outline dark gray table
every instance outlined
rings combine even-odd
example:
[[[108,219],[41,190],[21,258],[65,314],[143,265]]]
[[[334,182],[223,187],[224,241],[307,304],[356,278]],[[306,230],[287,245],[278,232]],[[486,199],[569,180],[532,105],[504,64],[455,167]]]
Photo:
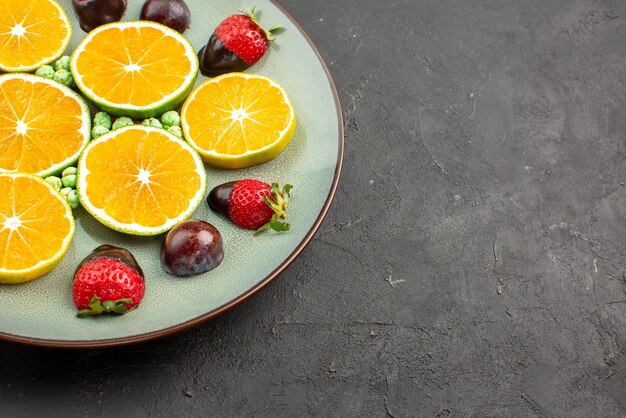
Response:
[[[182,334],[141,345],[97,351],[59,351],[0,343],[0,416],[300,416],[530,416],[617,417],[626,415],[626,298],[624,281],[626,236],[626,2],[619,0],[360,0],[322,1],[284,0],[283,5],[300,21],[327,61],[338,86],[345,112],[347,150],[343,178],[333,208],[315,239],[298,260],[269,288],[228,314]]]

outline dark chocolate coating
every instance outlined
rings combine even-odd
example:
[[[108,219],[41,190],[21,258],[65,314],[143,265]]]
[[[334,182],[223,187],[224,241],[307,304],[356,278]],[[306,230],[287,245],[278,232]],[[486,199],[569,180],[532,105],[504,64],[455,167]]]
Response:
[[[138,263],[130,251],[126,250],[126,249],[105,244],[98,247],[82,261],[77,268],[78,271],[82,266],[91,261],[103,257],[118,260],[135,270],[143,279],[144,275],[143,272]]]
[[[104,24],[113,22],[120,21],[124,15],[127,7],[127,0],[72,0],[72,4],[78,18],[80,26],[85,32],[89,32],[95,28]]]
[[[147,20],[157,22],[169,27],[177,31],[182,34],[190,27],[191,19],[191,15],[187,4],[182,0],[147,0],[143,5],[140,16],[140,20]]]
[[[230,207],[229,205],[230,201],[230,196],[232,192],[234,185],[238,182],[235,181],[231,182],[225,183],[215,187],[211,190],[207,198],[208,205],[212,210],[228,217],[229,217]]]
[[[213,33],[206,46],[201,49],[198,54],[200,65],[200,70],[203,75],[209,77],[213,77],[231,72],[240,72],[250,67],[250,66],[236,54],[225,47],[221,40]]]
[[[180,277],[190,277],[208,272],[219,266],[224,256],[223,241],[220,232],[212,225],[204,221],[188,220],[177,225],[168,232],[162,246],[160,259],[163,270],[167,273]]]

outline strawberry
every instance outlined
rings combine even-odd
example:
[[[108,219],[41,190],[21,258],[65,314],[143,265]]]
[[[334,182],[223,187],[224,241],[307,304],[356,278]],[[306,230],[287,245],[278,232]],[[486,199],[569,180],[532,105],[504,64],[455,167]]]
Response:
[[[226,183],[218,186],[211,190],[208,197],[209,206],[214,210],[230,218],[232,222],[241,227],[248,229],[255,230],[259,233],[270,228],[279,232],[288,231],[291,225],[285,222],[288,203],[292,186],[288,184],[281,189],[278,183],[269,184],[265,182],[253,179],[245,179],[239,181]]]
[[[81,29],[87,33],[99,26],[113,22],[120,21],[126,12],[128,0],[72,0],[72,4],[78,18]]]
[[[245,70],[256,63],[266,52],[276,33],[282,30],[282,26],[276,25],[267,30],[258,25],[254,7],[252,10],[243,14],[235,14],[226,18],[217,26],[208,43],[198,54],[202,74],[208,77],[213,77],[230,72],[237,72]]]
[[[99,247],[83,260],[75,272],[72,291],[74,302],[79,311],[77,316],[81,317],[105,313],[112,313],[123,314],[135,308],[143,298],[145,287],[143,273],[131,253],[124,249],[106,245]]]

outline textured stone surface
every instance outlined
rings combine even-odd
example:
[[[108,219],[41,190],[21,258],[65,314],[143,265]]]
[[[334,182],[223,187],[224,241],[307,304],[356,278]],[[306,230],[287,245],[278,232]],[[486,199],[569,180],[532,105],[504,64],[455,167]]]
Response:
[[[293,416],[311,414],[326,416],[528,416],[617,417],[626,415],[626,298],[624,281],[626,236],[626,77],[626,3],[619,0],[388,0],[300,1],[283,1],[317,44],[335,77],[345,111],[347,149],[344,175],[333,208],[313,243],[280,279],[250,301],[214,321],[167,339],[134,346],[98,351],[57,351],[0,343],[0,414],[10,416],[127,416],[198,416],[215,415]]]

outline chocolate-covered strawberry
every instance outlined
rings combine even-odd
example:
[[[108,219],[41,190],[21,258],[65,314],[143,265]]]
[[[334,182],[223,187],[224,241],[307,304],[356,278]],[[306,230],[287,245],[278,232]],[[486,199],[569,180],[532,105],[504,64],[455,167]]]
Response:
[[[72,0],[72,4],[78,18],[80,26],[85,32],[89,32],[95,28],[104,24],[119,21],[121,20],[125,13],[127,8],[127,0]]]
[[[279,232],[290,230],[290,224],[286,223],[286,211],[290,196],[291,185],[287,184],[281,189],[278,183],[269,184],[260,180],[250,179],[245,179],[240,181],[225,183],[212,189],[208,197],[208,204],[213,210],[226,216],[235,224],[244,228],[254,230],[258,233],[270,228]]]
[[[276,33],[282,29],[281,25],[276,25],[267,30],[260,26],[255,15],[255,8],[244,14],[234,14],[223,20],[216,28],[206,46],[202,48],[198,54],[202,74],[208,77],[212,77],[231,72],[240,72],[255,64],[266,52]]]
[[[182,34],[190,27],[191,21],[191,17],[189,9],[184,0],[146,0],[142,8],[140,16],[140,20],[147,20],[157,22],[176,30]]]
[[[125,249],[109,245],[101,245],[82,261],[75,272],[72,291],[74,302],[79,311],[77,315],[81,317],[109,313],[123,314],[135,308],[143,298],[145,287],[143,273],[132,253]]]

